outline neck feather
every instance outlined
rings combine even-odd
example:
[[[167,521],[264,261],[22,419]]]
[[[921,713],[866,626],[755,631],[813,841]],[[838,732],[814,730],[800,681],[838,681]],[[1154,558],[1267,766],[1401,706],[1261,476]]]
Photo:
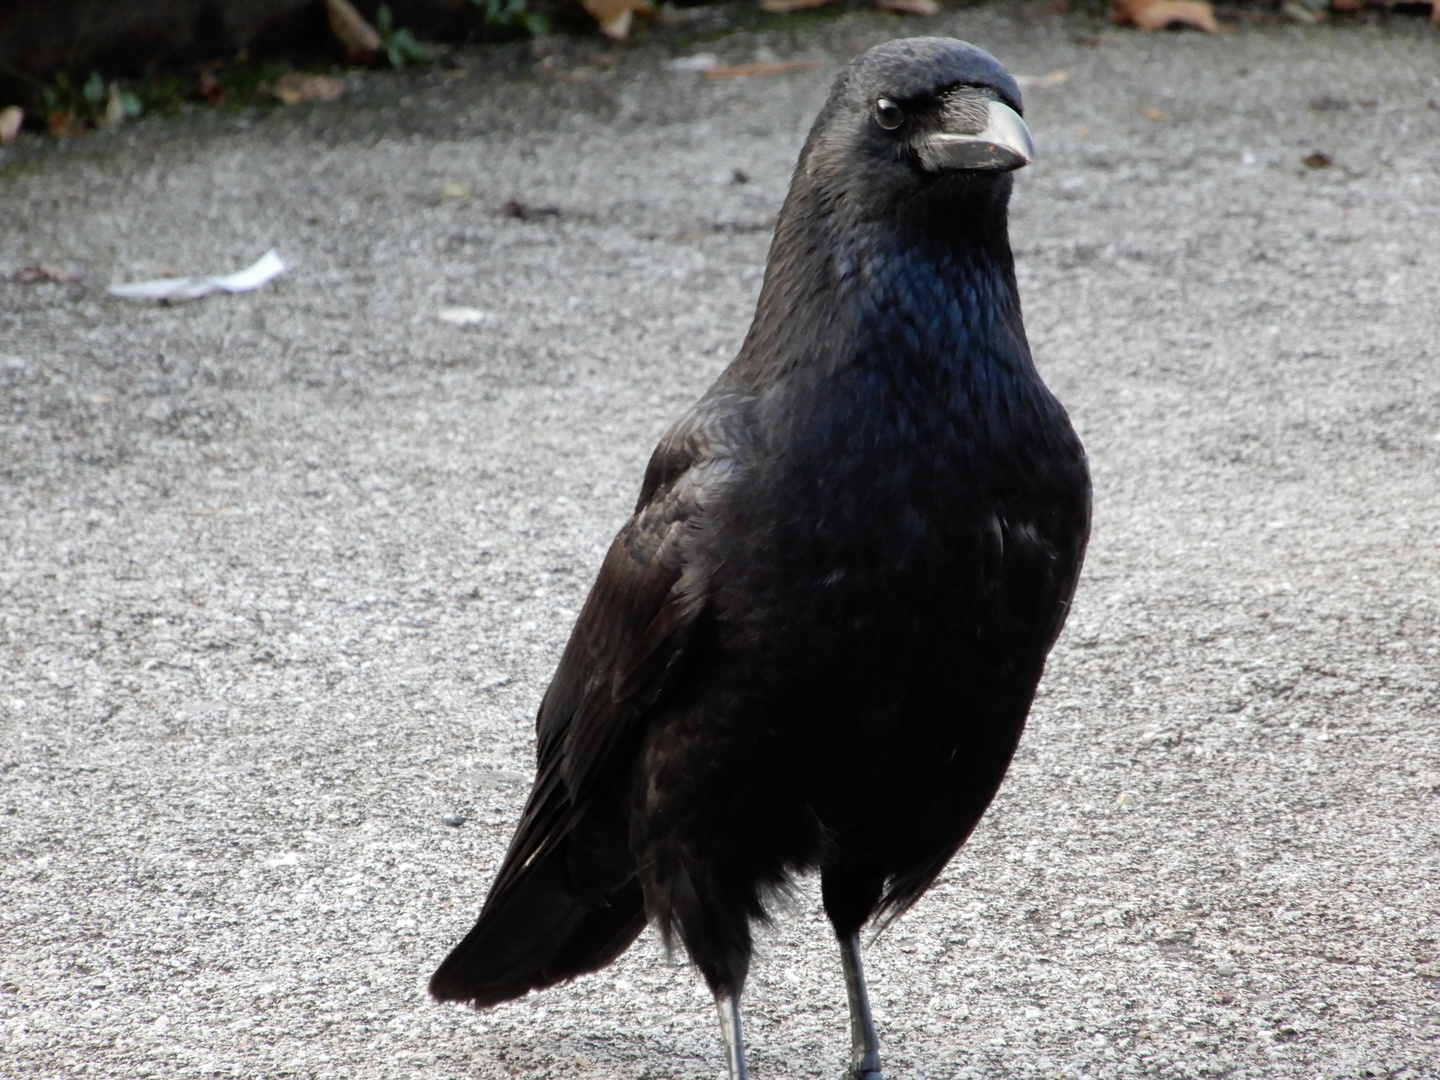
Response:
[[[1006,222],[1009,183],[941,188],[892,211],[882,220],[848,221],[813,190],[805,190],[798,178],[780,218],[754,322],[736,365],[740,373],[774,376],[799,364],[836,369],[854,365],[879,365],[893,370],[894,376],[921,383],[1024,378],[1034,372],[1023,328]]]

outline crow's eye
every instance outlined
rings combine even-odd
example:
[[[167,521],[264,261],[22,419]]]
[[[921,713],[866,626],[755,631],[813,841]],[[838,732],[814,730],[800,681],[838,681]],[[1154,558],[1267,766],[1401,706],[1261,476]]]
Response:
[[[886,130],[893,130],[899,127],[904,121],[904,112],[898,105],[886,98],[879,98],[876,103],[876,119],[880,126]]]

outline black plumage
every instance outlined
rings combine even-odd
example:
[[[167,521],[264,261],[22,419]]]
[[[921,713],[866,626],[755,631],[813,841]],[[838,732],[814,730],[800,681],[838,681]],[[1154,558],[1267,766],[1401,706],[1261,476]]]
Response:
[[[879,1062],[859,967],[858,932],[869,920],[899,915],[925,892],[974,827],[1000,784],[1077,582],[1089,525],[1089,480],[1083,450],[1062,408],[1038,377],[1026,342],[1006,225],[1012,171],[1031,156],[1015,80],[987,53],[952,39],[920,38],[875,47],[842,72],[805,145],[778,223],[753,324],[736,360],[656,447],[634,512],[611,546],[538,713],[538,774],[522,819],[477,924],[432,977],[432,994],[484,1007],[607,965],[651,922],[682,943],[723,1007],[732,1074],[744,1075],[737,1007],[766,893],[801,871],[820,870],[824,907],[842,944],[855,1036],[852,1075],[878,1076]]]

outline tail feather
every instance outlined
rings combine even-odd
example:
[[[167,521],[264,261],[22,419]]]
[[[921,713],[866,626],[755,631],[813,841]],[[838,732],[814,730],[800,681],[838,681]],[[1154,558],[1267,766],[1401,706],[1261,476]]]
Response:
[[[471,932],[452,950],[428,983],[431,995],[441,1001],[466,1001],[481,1009],[599,969],[613,961],[638,937],[646,923],[641,887],[634,877],[603,897],[578,898],[570,883],[564,843],[523,869],[500,895],[492,895]]]

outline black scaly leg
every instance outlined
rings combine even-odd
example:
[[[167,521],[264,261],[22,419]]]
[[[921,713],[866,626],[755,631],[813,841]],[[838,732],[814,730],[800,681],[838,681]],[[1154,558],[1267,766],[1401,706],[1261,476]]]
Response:
[[[842,965],[847,994],[851,1026],[851,1063],[846,1080],[882,1080],[879,1043],[869,1002],[862,964],[858,932],[853,932],[840,940]]]
[[[745,1056],[740,1009],[738,997],[727,995],[716,998],[716,1002],[720,1017],[730,1080],[749,1080]]]
[[[838,862],[822,869],[822,895],[825,911],[835,931],[840,950],[851,1025],[851,1059],[845,1080],[883,1080],[878,1041],[863,973],[859,933],[874,911],[881,896],[885,876],[882,868],[864,864],[847,864]]]

